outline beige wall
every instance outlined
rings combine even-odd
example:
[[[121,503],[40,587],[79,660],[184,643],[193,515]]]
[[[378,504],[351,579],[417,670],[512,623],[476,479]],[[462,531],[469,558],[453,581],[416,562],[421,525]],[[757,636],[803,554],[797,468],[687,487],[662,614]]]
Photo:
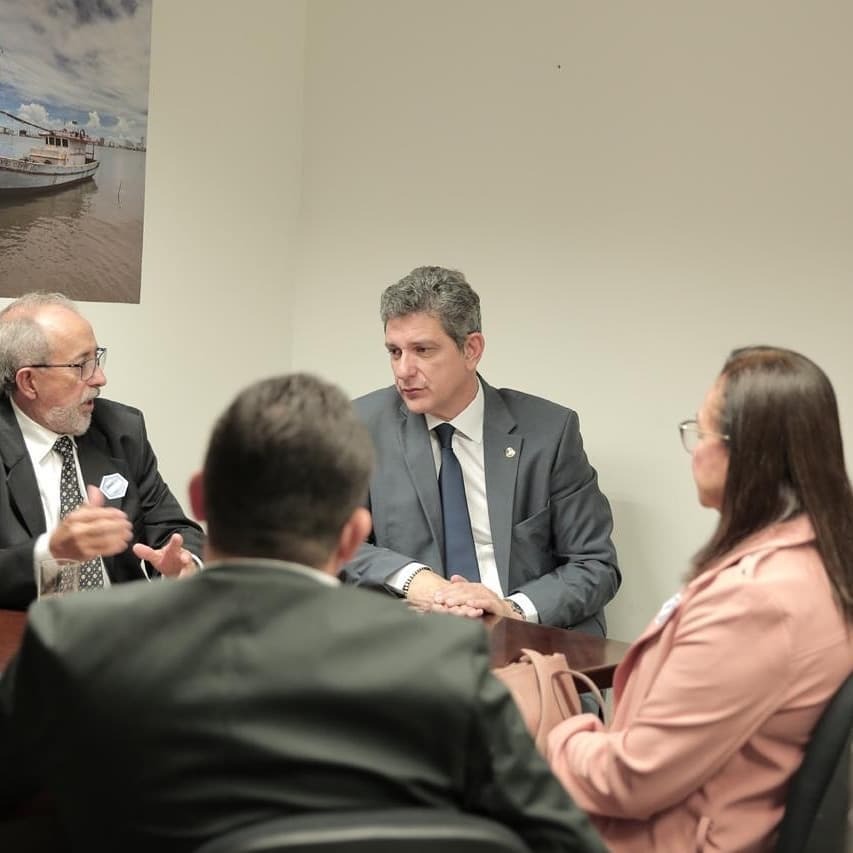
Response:
[[[357,395],[389,380],[376,309],[381,288],[417,265],[431,262],[462,268],[483,298],[487,351],[481,368],[489,382],[539,393],[579,410],[586,446],[613,505],[625,585],[609,611],[612,636],[631,639],[670,593],[715,519],[695,503],[687,456],[679,446],[675,424],[692,413],[732,346],[768,341],[801,349],[823,365],[837,386],[849,446],[853,449],[850,320],[853,315],[853,115],[848,106],[853,57],[846,42],[853,27],[853,5],[834,2],[581,3],[564,0],[276,0],[155,0],[142,305],[85,307],[110,350],[110,394],[144,407],[163,470],[181,497],[213,419],[233,393],[250,379],[292,367],[319,372]]]

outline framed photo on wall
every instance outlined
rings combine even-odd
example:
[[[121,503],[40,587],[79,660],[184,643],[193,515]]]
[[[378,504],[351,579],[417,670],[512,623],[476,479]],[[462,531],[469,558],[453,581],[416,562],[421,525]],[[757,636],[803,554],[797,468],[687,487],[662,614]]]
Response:
[[[0,0],[0,297],[14,297],[32,290],[61,291],[74,300],[138,304],[140,297],[152,0],[77,0],[73,3],[57,3],[50,0]]]

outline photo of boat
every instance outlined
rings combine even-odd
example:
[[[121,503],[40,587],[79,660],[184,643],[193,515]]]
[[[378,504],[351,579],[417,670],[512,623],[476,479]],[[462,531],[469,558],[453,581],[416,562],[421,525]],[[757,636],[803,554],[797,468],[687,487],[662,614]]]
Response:
[[[146,177],[151,14],[152,0],[76,0],[72,4],[51,0],[0,0],[0,300],[35,290],[60,291],[76,301],[140,304]]]
[[[0,194],[23,194],[48,190],[90,179],[100,165],[95,156],[95,139],[90,137],[82,130],[56,130],[40,129],[39,135],[42,139],[42,145],[31,148],[28,154],[20,157],[0,156]]]

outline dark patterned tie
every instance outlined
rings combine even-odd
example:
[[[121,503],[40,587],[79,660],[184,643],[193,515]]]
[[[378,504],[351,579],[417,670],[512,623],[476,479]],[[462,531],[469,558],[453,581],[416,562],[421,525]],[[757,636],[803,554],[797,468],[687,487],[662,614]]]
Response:
[[[452,438],[456,428],[445,422],[434,428],[441,447],[441,465],[439,473],[439,489],[441,498],[444,540],[444,566],[448,576],[452,573],[459,574],[474,582],[480,582],[480,575],[473,538],[461,466],[452,448]]]
[[[55,443],[53,447],[63,458],[60,482],[60,519],[64,517],[83,503],[78,481],[72,442],[69,436],[61,436]],[[91,589],[103,587],[103,576],[101,559],[97,557],[81,564],[79,584],[80,589]]]

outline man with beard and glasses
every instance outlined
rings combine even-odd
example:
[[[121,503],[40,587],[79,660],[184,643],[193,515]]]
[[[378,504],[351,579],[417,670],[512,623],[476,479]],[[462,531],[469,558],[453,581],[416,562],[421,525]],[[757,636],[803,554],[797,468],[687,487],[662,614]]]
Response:
[[[159,474],[141,411],[98,397],[107,380],[104,371],[106,349],[97,345],[93,328],[63,294],[30,293],[11,303],[0,314],[0,377],[4,392],[0,398],[0,453],[4,475],[0,480],[0,608],[25,609],[36,596],[36,572],[41,559],[69,558],[84,562],[80,586],[97,587],[154,576],[192,573],[200,563],[203,536],[200,527],[188,519]]]

